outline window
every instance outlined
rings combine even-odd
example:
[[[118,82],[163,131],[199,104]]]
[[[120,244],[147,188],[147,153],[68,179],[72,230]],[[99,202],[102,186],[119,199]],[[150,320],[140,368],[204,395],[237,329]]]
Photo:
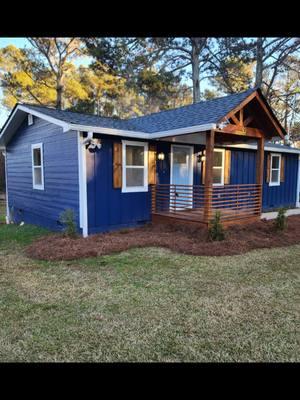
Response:
[[[270,176],[269,185],[272,186],[276,186],[280,185],[280,173],[281,159],[281,155],[279,154],[271,154],[270,169]]]
[[[216,149],[214,150],[213,161],[213,185],[217,186],[218,185],[224,185],[224,160],[225,150],[223,149]]]
[[[135,192],[148,191],[148,168],[147,164],[148,156],[148,143],[124,141],[122,143],[123,148],[122,151],[122,157],[123,163],[122,168],[123,172],[122,187],[122,192]]]
[[[32,166],[33,184],[33,188],[36,189],[40,190],[44,190],[44,181],[43,160],[43,145],[41,144],[36,144],[32,145]]]
[[[28,124],[29,126],[33,124],[33,115],[32,114],[28,114]]]

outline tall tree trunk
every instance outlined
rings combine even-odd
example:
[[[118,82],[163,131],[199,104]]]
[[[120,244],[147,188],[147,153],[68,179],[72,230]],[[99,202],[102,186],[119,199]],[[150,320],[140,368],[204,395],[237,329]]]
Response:
[[[191,38],[192,48],[192,72],[193,92],[193,103],[196,103],[200,101],[200,59],[199,61],[200,49],[199,44],[197,38]]]
[[[57,77],[56,94],[57,94],[56,101],[56,108],[60,110],[64,109],[63,108],[63,90],[64,88],[62,80],[62,76],[60,73]]]
[[[259,37],[258,39],[257,37],[256,54],[256,75],[255,86],[261,87],[263,78],[263,38]]]

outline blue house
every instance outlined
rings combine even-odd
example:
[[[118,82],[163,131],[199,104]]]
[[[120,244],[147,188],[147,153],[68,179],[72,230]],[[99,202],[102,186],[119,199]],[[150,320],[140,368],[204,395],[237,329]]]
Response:
[[[60,230],[59,214],[67,208],[74,209],[78,230],[85,235],[158,221],[208,224],[215,212],[219,209],[224,224],[245,223],[259,219],[262,211],[272,210],[282,207],[299,207],[300,151],[291,147],[271,144],[272,137],[284,138],[285,132],[259,89],[251,89],[244,92],[140,117],[122,120],[60,110],[28,104],[17,104],[2,129],[0,136],[0,146],[4,151],[6,163],[7,209],[7,219],[44,226],[54,230]]]

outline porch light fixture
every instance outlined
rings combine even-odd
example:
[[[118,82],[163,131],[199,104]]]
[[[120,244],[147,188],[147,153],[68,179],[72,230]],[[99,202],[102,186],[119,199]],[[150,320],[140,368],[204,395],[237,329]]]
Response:
[[[163,161],[165,158],[165,154],[162,152],[158,153],[158,157],[157,155],[158,160]]]
[[[197,156],[197,160],[200,164],[200,162],[204,162],[206,158],[205,155],[205,150],[198,152]]]

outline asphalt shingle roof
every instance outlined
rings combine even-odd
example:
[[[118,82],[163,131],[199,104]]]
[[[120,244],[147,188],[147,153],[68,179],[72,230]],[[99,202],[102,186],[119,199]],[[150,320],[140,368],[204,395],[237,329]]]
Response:
[[[26,107],[34,109],[44,114],[68,123],[84,125],[144,132],[147,133],[152,133],[191,126],[216,123],[229,112],[238,105],[255,90],[255,88],[239,93],[230,95],[177,108],[130,119],[120,119],[97,116],[90,114],[85,114],[63,110],[59,110],[47,107],[25,104]]]

